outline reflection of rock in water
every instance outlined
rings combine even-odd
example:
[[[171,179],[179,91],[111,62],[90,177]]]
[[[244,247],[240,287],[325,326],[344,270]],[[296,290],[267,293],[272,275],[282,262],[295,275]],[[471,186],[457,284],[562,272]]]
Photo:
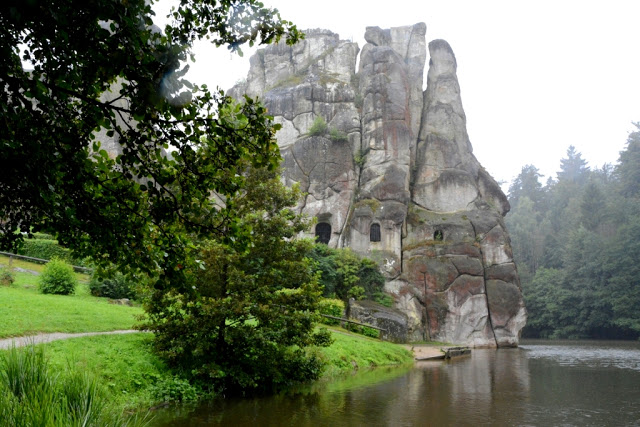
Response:
[[[425,23],[387,29],[368,26],[356,73],[359,47],[327,30],[306,30],[306,39],[293,47],[281,43],[260,50],[253,56],[247,80],[228,91],[238,99],[244,93],[261,97],[281,129],[276,135],[284,161],[284,181],[288,184],[298,183],[307,195],[299,207],[302,212],[318,218],[317,234],[332,247],[346,247],[377,260],[388,280],[385,290],[395,297],[395,305],[406,314],[409,340],[431,339],[475,346],[515,346],[526,317],[510,243],[503,219],[510,208],[504,193],[473,155],[460,95],[456,59],[448,43],[438,39],[427,44],[430,57],[426,91],[422,90],[427,51]]]

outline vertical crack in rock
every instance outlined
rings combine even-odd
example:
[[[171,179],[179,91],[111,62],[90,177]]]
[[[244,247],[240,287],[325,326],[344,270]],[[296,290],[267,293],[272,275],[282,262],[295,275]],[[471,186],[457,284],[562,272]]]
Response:
[[[247,80],[228,91],[238,99],[243,93],[262,97],[270,113],[284,128],[276,135],[283,154],[283,181],[288,184],[300,181],[308,194],[300,210],[329,224],[332,230],[331,247],[348,246],[357,253],[375,259],[388,280],[384,288],[394,296],[396,307],[405,314],[407,335],[419,340],[428,333],[432,339],[478,346],[516,346],[527,317],[503,216],[510,210],[506,195],[473,155],[457,77],[457,61],[449,44],[442,39],[426,43],[426,24],[420,24],[391,28],[367,27],[363,49],[327,30],[307,30],[305,39],[293,47],[281,43],[259,50],[252,58]],[[315,117],[322,117],[329,126],[323,135],[308,135]],[[370,241],[371,225],[380,226],[380,241]],[[425,91],[422,86],[428,47],[430,58]]]
[[[485,265],[483,264],[482,272],[483,276],[483,282],[485,298],[488,316],[487,315],[487,320],[490,326],[493,336],[496,348],[498,345],[498,340],[497,342],[495,331],[491,317],[487,285],[487,270]],[[478,235],[475,228],[473,222],[470,222],[473,229],[475,240],[478,241]],[[481,245],[479,249],[482,259],[484,259],[483,251]]]

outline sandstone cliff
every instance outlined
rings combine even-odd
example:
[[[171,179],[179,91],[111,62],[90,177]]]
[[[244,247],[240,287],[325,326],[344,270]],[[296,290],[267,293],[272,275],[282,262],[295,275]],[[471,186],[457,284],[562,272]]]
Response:
[[[293,47],[278,43],[254,54],[247,80],[229,91],[234,96],[259,96],[282,128],[276,136],[284,159],[284,180],[288,183],[298,182],[307,195],[299,210],[319,219],[314,233],[333,247],[348,247],[379,262],[387,278],[386,291],[394,296],[396,307],[408,316],[408,339],[416,340],[430,339],[479,346],[517,346],[519,334],[527,319],[504,218],[510,207],[500,187],[476,160],[467,134],[456,71],[456,59],[446,40],[435,40],[426,45],[426,26],[422,23],[411,26],[386,29],[368,27],[364,38],[367,42],[360,53],[358,46],[327,30],[306,30],[306,39]],[[309,132],[318,117],[328,125],[325,132]],[[427,48],[430,57],[426,91],[422,90]]]

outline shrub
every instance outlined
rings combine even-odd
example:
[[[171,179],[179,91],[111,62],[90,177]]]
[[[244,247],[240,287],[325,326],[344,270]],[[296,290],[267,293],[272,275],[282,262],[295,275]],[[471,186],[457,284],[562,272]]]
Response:
[[[352,298],[356,300],[361,300],[365,298],[365,289],[361,286],[356,285],[349,289],[347,293],[348,298]]]
[[[151,392],[154,398],[159,401],[166,402],[182,402],[195,401],[199,400],[203,392],[199,387],[193,385],[186,379],[176,376],[160,379],[152,388]]]
[[[380,330],[365,326],[353,324],[347,324],[346,328],[352,332],[369,337],[374,338],[379,338],[380,334]]]
[[[54,258],[48,263],[39,279],[39,290],[45,294],[53,294],[68,295],[74,293],[77,282],[72,266],[67,263],[63,260],[58,258]]]
[[[378,303],[384,306],[388,307],[392,307],[394,302],[394,298],[392,296],[381,291],[379,291],[374,293],[374,295],[373,300]]]
[[[348,141],[348,137],[346,133],[342,131],[332,127],[329,132],[329,136],[332,141],[337,142],[344,142]]]
[[[319,313],[336,317],[342,317],[344,314],[344,310],[345,306],[344,301],[337,299],[324,298],[320,300],[318,307],[318,311]],[[332,325],[338,325],[340,321],[336,319],[327,318],[322,316],[321,320],[323,324]]]
[[[313,136],[320,136],[326,134],[328,128],[326,122],[322,116],[317,116],[314,121],[310,129],[309,130],[308,135]]]
[[[107,274],[95,271],[92,276],[89,285],[90,291],[93,296],[104,297],[115,299],[120,299],[125,298],[132,299],[136,299],[136,282],[128,276],[116,271],[112,271]]]
[[[15,278],[14,273],[7,268],[3,267],[0,267],[0,285],[7,286],[8,286],[12,285],[15,280]]]

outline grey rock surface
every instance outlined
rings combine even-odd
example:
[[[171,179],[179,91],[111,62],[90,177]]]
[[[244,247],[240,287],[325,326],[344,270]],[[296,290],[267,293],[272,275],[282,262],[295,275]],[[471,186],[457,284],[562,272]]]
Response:
[[[385,291],[394,297],[404,340],[433,340],[487,347],[516,345],[527,318],[517,272],[503,218],[510,208],[506,196],[473,155],[460,94],[455,55],[446,40],[434,40],[428,44],[429,62],[426,88],[423,92],[423,75],[427,57],[426,24],[386,29],[367,27],[363,49],[327,30],[307,30],[305,40],[293,47],[281,43],[259,50],[252,58],[247,80],[228,91],[233,96],[259,96],[282,129],[276,135],[284,162],[283,180],[289,185],[298,183],[307,195],[298,210],[318,218],[318,223],[332,227],[328,244],[332,247],[347,247],[378,262],[387,279]],[[328,126],[327,133],[310,135],[311,125],[321,118]],[[377,321],[370,306],[366,315]],[[372,226],[381,231],[375,239]]]
[[[373,301],[356,301],[352,299],[349,302],[349,308],[350,318],[365,324],[372,325],[382,329],[380,332],[383,339],[394,342],[402,343],[407,342],[408,336],[408,322],[407,315],[399,309],[386,307]]]

